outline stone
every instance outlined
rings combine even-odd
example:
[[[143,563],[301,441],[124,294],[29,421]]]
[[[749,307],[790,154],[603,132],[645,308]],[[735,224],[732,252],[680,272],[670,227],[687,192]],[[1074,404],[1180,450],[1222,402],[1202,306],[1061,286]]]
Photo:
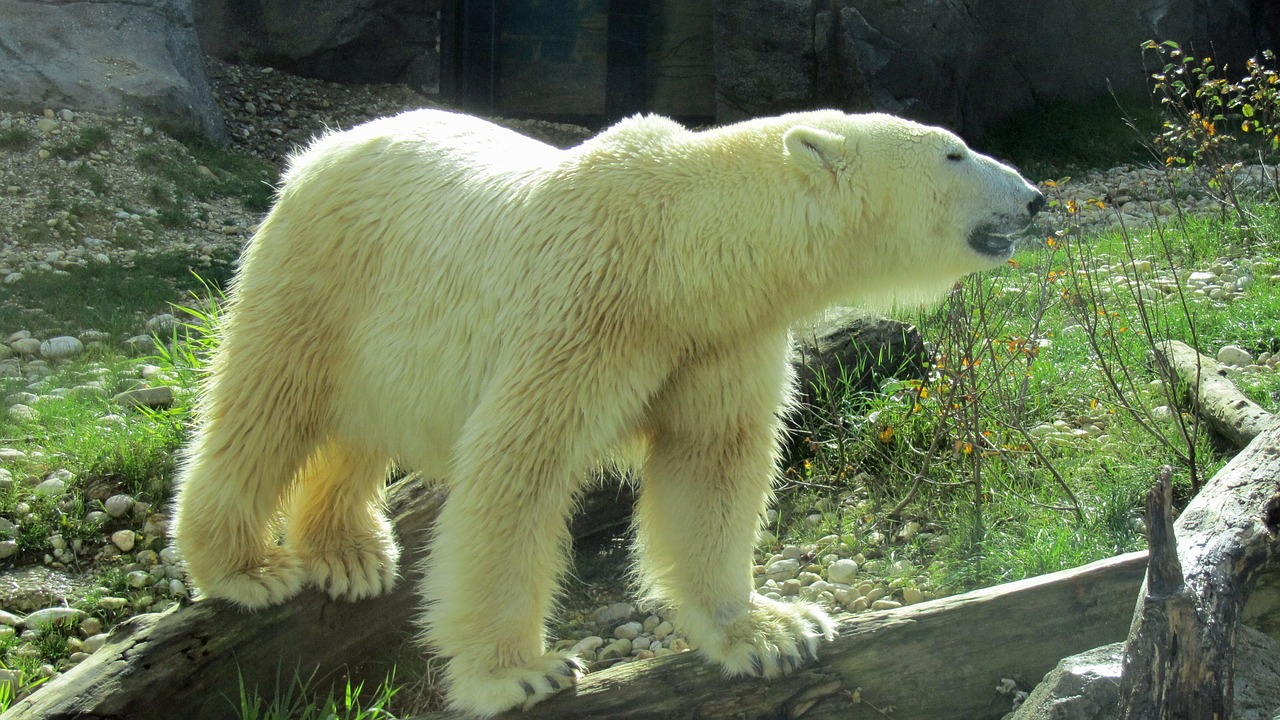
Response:
[[[131,511],[135,502],[132,496],[125,494],[119,494],[108,497],[104,504],[105,510],[110,517],[118,519],[123,517]]]
[[[0,76],[0,107],[37,112],[51,104],[106,114],[126,113],[161,118],[196,131],[217,145],[226,141],[222,119],[207,82],[190,0],[140,0],[136,2],[34,3],[23,0],[0,0],[0,66],[7,69]]]
[[[832,583],[836,583],[848,585],[852,584],[858,572],[859,568],[858,564],[852,560],[848,559],[841,559],[830,565],[827,570],[827,580]]]
[[[91,654],[100,649],[106,642],[108,635],[104,633],[99,633],[86,638],[83,642],[81,648],[82,652]]]
[[[165,385],[156,387],[147,387],[126,391],[113,396],[113,401],[126,407],[145,407],[155,409],[170,407],[174,402],[173,389]]]
[[[1237,367],[1244,367],[1254,363],[1254,358],[1249,352],[1238,346],[1234,345],[1226,345],[1219,350],[1215,358],[1220,364]]]
[[[80,624],[81,633],[87,638],[102,632],[102,621],[96,617],[90,616],[83,619]]]
[[[136,542],[136,535],[133,530],[124,529],[112,533],[111,538],[111,542],[121,551],[126,553],[132,551]]]
[[[919,589],[909,587],[903,589],[903,603],[907,605],[916,604],[923,601],[923,593]]]
[[[112,612],[118,611],[124,608],[127,604],[127,599],[119,597],[109,596],[99,597],[98,604],[102,609]]]
[[[773,580],[779,582],[795,578],[798,574],[801,566],[798,560],[794,559],[782,559],[774,562],[766,567],[765,575],[767,579]]]
[[[609,626],[629,620],[635,613],[635,609],[630,603],[620,602],[598,608],[593,614],[592,618],[594,623],[600,626]]]
[[[33,490],[36,494],[48,496],[59,496],[66,492],[67,484],[64,479],[57,477],[50,477],[37,485]]]
[[[38,412],[33,408],[27,405],[18,403],[11,406],[7,409],[7,415],[13,422],[22,423],[33,422],[38,419]]]
[[[78,622],[86,613],[78,609],[66,607],[51,607],[33,611],[25,617],[22,624],[29,629],[40,629],[56,623],[71,621]]]
[[[714,5],[714,26],[716,93],[716,118],[724,123],[746,118],[814,107],[818,104],[814,84],[817,68],[817,51],[813,29],[819,3],[815,0],[715,0]]]
[[[39,354],[42,342],[35,338],[28,337],[15,340],[10,343],[10,348],[20,356],[31,357]]]
[[[652,629],[652,636],[659,640],[663,640],[674,631],[674,627],[672,623],[668,621],[663,621]]]
[[[573,656],[585,658],[594,658],[595,654],[605,643],[604,639],[598,636],[591,635],[581,639],[568,650]]]
[[[49,360],[59,360],[76,356],[84,352],[84,345],[78,338],[69,336],[58,336],[45,341],[40,345],[40,355]]]
[[[606,646],[599,652],[598,657],[601,661],[626,657],[631,654],[632,645],[630,639],[617,639]]]
[[[1152,0],[1138,11],[1132,4],[1100,0],[1071,0],[1049,4],[1010,2],[960,3],[947,0],[866,0],[832,3],[809,0],[718,0],[713,18],[717,119],[722,122],[813,107],[885,111],[944,125],[972,137],[1019,113],[1038,113],[1047,119],[1056,103],[1109,102],[1111,97],[1148,97],[1149,67],[1163,64],[1157,57],[1144,57],[1139,45],[1149,38],[1176,38],[1185,45],[1212,49],[1219,66],[1239,67],[1261,47],[1274,47],[1280,32],[1280,15],[1262,23],[1249,2],[1204,4],[1194,0]],[[1150,212],[1146,202],[1132,202],[1131,212]],[[1044,55],[1045,47],[1062,48],[1050,58]]]
[[[639,636],[642,630],[641,623],[632,621],[616,627],[613,634],[615,638],[633,640]]]

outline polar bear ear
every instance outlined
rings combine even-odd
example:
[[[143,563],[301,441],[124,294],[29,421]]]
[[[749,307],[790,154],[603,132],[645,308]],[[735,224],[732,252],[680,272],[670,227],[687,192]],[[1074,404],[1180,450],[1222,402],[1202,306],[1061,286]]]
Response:
[[[846,168],[848,164],[845,147],[845,138],[835,133],[807,126],[801,125],[790,129],[783,135],[783,144],[789,155],[803,167],[812,170],[837,173]]]

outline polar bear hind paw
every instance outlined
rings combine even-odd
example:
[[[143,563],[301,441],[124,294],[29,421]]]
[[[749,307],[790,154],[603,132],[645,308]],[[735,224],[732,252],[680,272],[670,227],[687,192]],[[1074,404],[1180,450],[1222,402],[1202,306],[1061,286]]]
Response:
[[[379,596],[391,590],[397,580],[397,567],[400,551],[390,534],[368,532],[340,546],[298,548],[300,560],[313,585],[329,594],[331,598],[352,601]]]
[[[214,581],[199,585],[199,596],[228,600],[248,609],[259,609],[281,603],[298,593],[306,582],[306,574],[292,554],[283,547],[276,546],[269,549],[263,562],[259,565],[231,572]]]
[[[561,691],[575,686],[586,670],[577,659],[564,652],[545,654],[529,665],[515,668],[508,668],[479,676],[465,675],[451,675],[448,695],[451,708],[479,718],[487,718],[511,709],[527,709]]]
[[[727,675],[771,678],[792,673],[818,658],[819,639],[832,640],[834,636],[834,624],[824,611],[812,604],[796,602],[780,602],[753,595],[751,608],[746,615],[730,622],[723,631],[720,642],[704,643],[700,649],[710,659],[723,667]]]

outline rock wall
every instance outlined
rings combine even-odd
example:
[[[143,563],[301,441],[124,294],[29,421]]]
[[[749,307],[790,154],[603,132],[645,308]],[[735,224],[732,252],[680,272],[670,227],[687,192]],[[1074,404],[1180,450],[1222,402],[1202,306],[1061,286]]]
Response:
[[[165,120],[191,128],[215,143],[225,140],[222,118],[210,92],[196,35],[190,0],[87,0],[80,2],[54,2],[38,0],[0,0],[0,109],[36,112],[64,108],[113,114],[127,112]]]
[[[405,83],[419,90],[434,90],[439,84],[439,13],[443,0],[193,0],[200,42],[205,52],[222,60],[270,66],[299,75],[343,83]]]
[[[854,110],[885,110],[974,134],[1014,113],[1057,101],[1078,101],[1116,95],[1145,95],[1148,75],[1139,45],[1147,39],[1172,39],[1236,64],[1276,42],[1279,19],[1272,0],[1132,0],[1062,0],[1048,4],[1018,0],[715,0],[717,115],[723,121],[805,107],[831,106]]]

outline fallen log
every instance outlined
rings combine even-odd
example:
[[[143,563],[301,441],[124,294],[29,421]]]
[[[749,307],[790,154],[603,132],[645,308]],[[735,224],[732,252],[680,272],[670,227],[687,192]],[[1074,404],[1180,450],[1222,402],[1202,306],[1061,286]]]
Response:
[[[1154,354],[1166,377],[1174,377],[1188,389],[1187,400],[1198,415],[1203,418],[1214,433],[1227,440],[1237,449],[1243,448],[1275,420],[1272,415],[1242,394],[1228,378],[1226,369],[1215,360],[1178,341],[1155,344]]]
[[[1232,716],[1236,644],[1242,613],[1255,576],[1270,562],[1280,542],[1280,425],[1272,423],[1215,475],[1172,523],[1167,476],[1149,496],[1150,565],[1124,653],[1119,713],[1121,719],[1158,718],[1212,718],[1227,720]]]
[[[606,718],[617,720],[803,718],[807,720],[936,720],[940,718],[997,719],[1010,710],[1010,700],[995,689],[1004,678],[1035,682],[1063,656],[1122,638],[1128,625],[1146,553],[1132,553],[1061,572],[883,612],[840,616],[836,641],[820,648],[820,662],[806,671],[767,682],[749,678],[728,679],[694,653],[622,665],[586,676],[575,692],[561,694],[525,712],[508,715],[523,720]],[[441,712],[417,720],[454,720],[462,716]]]

